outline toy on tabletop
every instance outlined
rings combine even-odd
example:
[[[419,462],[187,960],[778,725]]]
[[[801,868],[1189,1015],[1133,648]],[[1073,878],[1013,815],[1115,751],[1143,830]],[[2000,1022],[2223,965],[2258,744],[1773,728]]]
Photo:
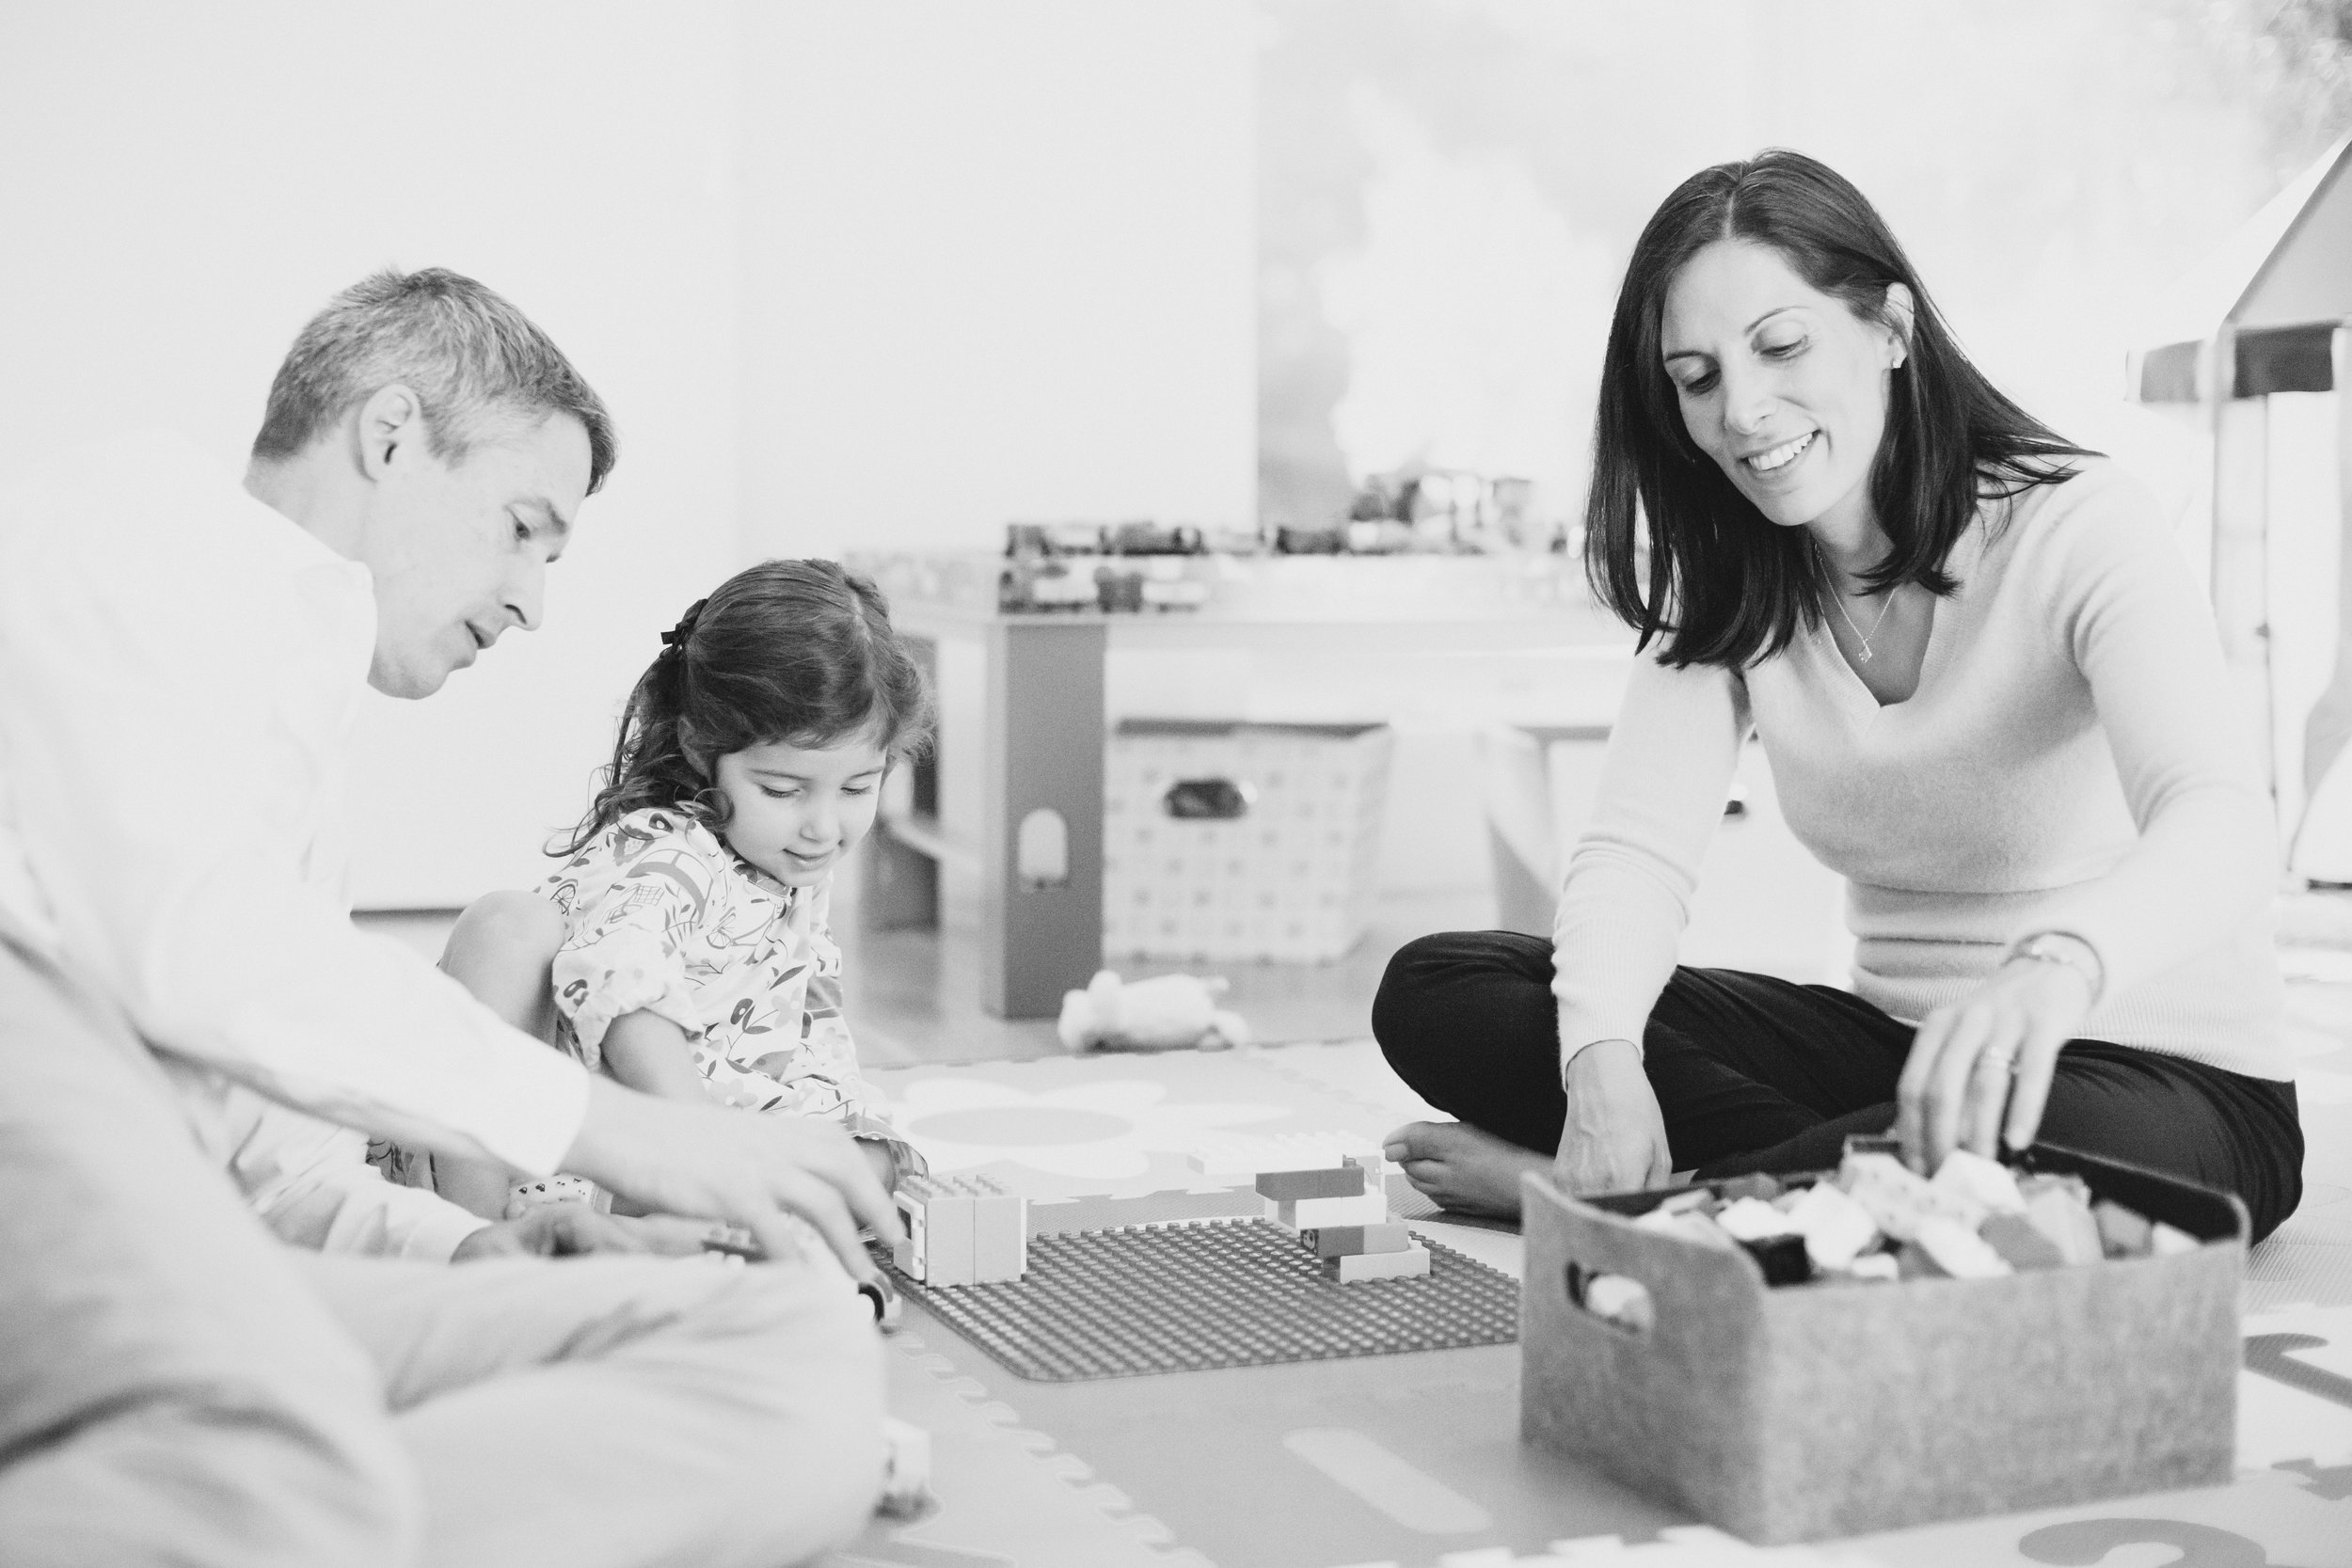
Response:
[[[1148,1051],[1188,1049],[1216,1050],[1248,1044],[1249,1029],[1239,1014],[1215,1005],[1229,987],[1224,978],[1172,974],[1128,983],[1111,969],[1097,973],[1085,990],[1065,992],[1057,1032],[1068,1050]]]
[[[989,1177],[911,1175],[902,1178],[893,1197],[908,1240],[893,1252],[893,1262],[903,1275],[932,1286],[1002,1283],[1021,1278],[1027,1270],[1027,1199],[1012,1193]]]

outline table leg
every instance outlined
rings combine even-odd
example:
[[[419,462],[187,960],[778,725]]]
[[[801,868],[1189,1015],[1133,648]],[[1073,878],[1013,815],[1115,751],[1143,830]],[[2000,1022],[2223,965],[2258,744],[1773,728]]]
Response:
[[[1105,631],[1102,625],[1042,620],[993,622],[986,629],[988,738],[983,787],[980,1003],[987,1013],[1009,1019],[1054,1017],[1065,990],[1084,987],[1101,962]],[[1025,825],[1030,847],[1028,866],[1022,864]]]

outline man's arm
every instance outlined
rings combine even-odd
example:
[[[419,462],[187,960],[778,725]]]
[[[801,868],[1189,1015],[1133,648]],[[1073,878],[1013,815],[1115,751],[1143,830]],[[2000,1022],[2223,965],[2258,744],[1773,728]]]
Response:
[[[497,1159],[527,1172],[551,1171],[582,1125],[588,1085],[578,1065],[511,1029],[411,952],[355,931],[332,895],[310,880],[316,844],[337,835],[342,738],[363,691],[374,615],[365,576],[236,493],[196,498],[177,515],[139,516],[133,503],[163,483],[133,473],[94,479],[90,495],[36,495],[0,521],[0,762],[11,774],[18,832],[65,951],[118,1000],[151,1042],[315,1115],[432,1150]]]
[[[365,1160],[365,1136],[268,1101],[241,1085],[227,1085],[218,1089],[220,1127],[229,1139],[228,1168],[254,1211],[288,1244],[326,1252],[448,1261],[466,1239],[490,1223],[430,1192],[388,1181]]]

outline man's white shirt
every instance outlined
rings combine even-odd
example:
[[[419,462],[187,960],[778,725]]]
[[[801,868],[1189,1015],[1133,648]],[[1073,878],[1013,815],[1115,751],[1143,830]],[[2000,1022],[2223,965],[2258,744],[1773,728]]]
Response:
[[[239,478],[176,436],[147,436],[70,454],[70,467],[0,497],[0,922],[112,996],[166,1062],[205,1145],[230,1169],[261,1214],[288,1241],[334,1250],[442,1258],[482,1221],[427,1193],[384,1181],[363,1160],[366,1132],[443,1153],[493,1157],[531,1175],[551,1172],[579,1132],[589,1085],[577,1064],[504,1023],[414,953],[350,925],[343,800],[350,741],[373,652],[376,618],[370,575],[245,491]]]

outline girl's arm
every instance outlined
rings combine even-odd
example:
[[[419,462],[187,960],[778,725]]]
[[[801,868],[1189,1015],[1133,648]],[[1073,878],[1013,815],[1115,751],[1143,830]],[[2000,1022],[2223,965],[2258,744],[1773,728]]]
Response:
[[[571,1026],[568,1040],[587,1067],[599,1068],[614,1027],[633,1014],[652,1014],[669,1023],[679,1039],[693,1037],[706,1026],[681,948],[722,908],[725,850],[705,831],[673,812],[644,811],[629,814],[614,831],[558,874],[574,882],[567,933],[552,962],[550,979],[555,1007]]]
[[[625,1013],[609,1023],[602,1040],[603,1058],[614,1078],[630,1088],[662,1098],[705,1102],[708,1098],[692,1058],[692,1049],[686,1032],[669,1018],[643,1009]]]

